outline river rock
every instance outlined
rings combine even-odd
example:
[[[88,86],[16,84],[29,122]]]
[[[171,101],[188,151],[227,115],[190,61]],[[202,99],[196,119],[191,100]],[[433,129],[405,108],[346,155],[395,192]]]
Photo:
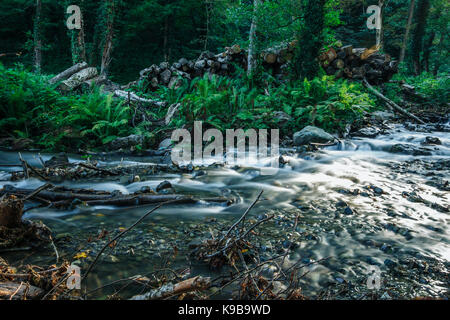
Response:
[[[172,184],[168,181],[164,181],[162,182],[157,186],[156,191],[159,192],[163,190],[172,188]]]
[[[322,129],[312,126],[307,126],[302,130],[294,134],[294,145],[299,146],[308,144],[313,143],[325,143],[336,140],[333,136]]]
[[[362,128],[355,133],[354,135],[359,137],[374,138],[380,134],[381,132],[381,130],[379,128],[375,127],[365,127],[367,128]]]
[[[172,140],[169,138],[164,140],[159,144],[159,145],[158,149],[161,150],[165,149],[169,149],[173,144]]]
[[[442,143],[440,139],[436,137],[432,137],[428,136],[422,144],[425,145],[442,145]]]
[[[282,111],[277,111],[273,113],[274,120],[275,119],[280,124],[285,124],[291,120],[293,118],[286,113]]]
[[[377,111],[371,114],[371,119],[375,121],[382,122],[386,121],[391,120],[394,118],[395,118],[395,114],[389,112],[381,111]]]
[[[45,166],[48,167],[64,166],[69,164],[69,160],[66,154],[65,153],[61,153],[56,156],[54,156],[49,160],[45,162]]]
[[[416,156],[431,156],[432,154],[431,150],[426,148],[418,147],[413,145],[407,144],[397,144],[390,147],[389,152]]]

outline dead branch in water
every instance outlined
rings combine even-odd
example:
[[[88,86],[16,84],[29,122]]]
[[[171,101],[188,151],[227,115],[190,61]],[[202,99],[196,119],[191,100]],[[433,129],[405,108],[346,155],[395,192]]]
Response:
[[[363,79],[363,82],[364,86],[376,96],[385,102],[385,103],[393,108],[400,113],[416,121],[421,124],[426,124],[426,123],[416,116],[409,112],[404,109],[391,100],[386,97],[369,84],[369,82],[365,79]]]
[[[199,276],[183,281],[174,285],[171,283],[166,284],[145,294],[132,297],[131,300],[152,300],[165,299],[185,293],[196,291],[200,291],[208,289],[211,285],[211,279]]]

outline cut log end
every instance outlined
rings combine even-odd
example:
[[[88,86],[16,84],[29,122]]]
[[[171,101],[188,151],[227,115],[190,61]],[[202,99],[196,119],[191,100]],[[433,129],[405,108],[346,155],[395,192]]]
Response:
[[[24,205],[22,200],[13,195],[4,195],[0,200],[0,227],[13,228],[17,228],[21,226],[22,222],[22,217],[23,209]]]

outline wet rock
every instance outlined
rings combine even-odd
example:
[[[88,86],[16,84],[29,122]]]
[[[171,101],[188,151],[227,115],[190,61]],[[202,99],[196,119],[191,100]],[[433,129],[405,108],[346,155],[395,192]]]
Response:
[[[432,154],[431,150],[426,148],[418,147],[413,145],[405,144],[397,144],[392,146],[389,150],[389,152],[393,153],[410,155],[417,156],[431,156]]]
[[[165,149],[169,149],[173,144],[172,140],[169,138],[164,140],[159,144],[159,145],[158,149],[161,150]]]
[[[366,260],[367,263],[371,265],[380,266],[380,263],[373,258],[371,257],[367,257]]]
[[[312,126],[307,126],[302,130],[294,134],[294,145],[299,146],[305,145],[311,143],[326,143],[335,140],[334,136],[319,128]]]
[[[394,118],[395,118],[395,114],[383,111],[376,111],[371,114],[371,119],[375,121],[382,122],[386,121],[391,120]]]
[[[344,201],[340,200],[336,205],[336,207],[348,207],[348,204]]]
[[[203,170],[199,170],[201,171],[195,171],[193,174],[193,178],[195,178],[207,175],[207,172]]]
[[[157,192],[159,192],[163,190],[172,188],[172,184],[168,181],[164,181],[158,185],[156,189]]]
[[[352,209],[351,208],[347,206],[344,210],[344,214],[349,215],[353,215],[354,213]]]
[[[397,265],[397,263],[390,259],[386,259],[384,262],[384,265],[388,267],[390,269],[395,268]]]
[[[132,147],[134,147],[143,143],[144,139],[144,137],[140,135],[129,135],[131,136],[118,138],[109,143],[109,147],[111,150],[128,149]]]
[[[424,145],[442,145],[442,143],[440,139],[436,137],[432,137],[428,136],[430,137],[426,137],[425,141],[421,143]]]
[[[45,162],[45,166],[47,167],[51,167],[64,166],[69,164],[69,160],[66,154],[65,153],[61,153],[56,156],[54,156],[49,160]]]
[[[282,125],[287,123],[288,122],[293,118],[286,113],[282,111],[277,111],[273,113],[274,120],[275,119],[278,123],[278,124]]]
[[[381,130],[379,128],[375,127],[365,127],[367,128],[363,128],[357,131],[354,135],[355,136],[359,137],[374,138],[380,134],[381,132]]]
[[[141,193],[153,193],[153,190],[148,186],[143,186],[140,190]]]

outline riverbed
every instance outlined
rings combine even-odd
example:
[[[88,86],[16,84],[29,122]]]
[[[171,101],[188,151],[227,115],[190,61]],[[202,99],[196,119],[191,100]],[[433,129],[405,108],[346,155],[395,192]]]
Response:
[[[113,249],[106,251],[88,279],[88,289],[92,290],[117,280],[137,275],[144,275],[160,268],[170,267],[191,276],[200,275],[218,277],[220,271],[210,269],[201,262],[192,260],[189,254],[189,248],[214,234],[215,230],[225,225],[231,225],[253,201],[260,191],[264,190],[263,196],[250,213],[249,218],[258,221],[273,213],[276,218],[260,228],[258,247],[263,257],[290,250],[286,264],[301,260],[308,272],[301,280],[300,285],[305,296],[315,299],[364,299],[368,298],[397,299],[423,297],[449,298],[450,241],[449,216],[450,195],[448,182],[450,178],[450,127],[448,123],[436,129],[391,124],[376,138],[353,137],[318,151],[303,153],[293,148],[283,148],[282,167],[271,175],[261,175],[261,169],[265,164],[256,162],[249,165],[213,167],[182,174],[159,174],[142,177],[137,181],[116,178],[91,180],[63,181],[57,185],[75,188],[87,188],[131,194],[145,187],[156,188],[162,181],[169,181],[177,194],[205,196],[231,196],[239,200],[231,206],[213,204],[175,205],[161,208],[120,241]],[[61,257],[86,268],[108,238],[130,225],[152,207],[147,206],[123,208],[104,206],[91,207],[80,205],[65,211],[42,208],[27,211],[23,218],[43,221],[52,231]],[[56,263],[53,248],[49,247],[0,254],[14,265],[29,263],[45,265]],[[34,189],[45,183],[35,179],[12,182],[8,180],[11,172],[21,168],[0,168],[0,188],[8,184],[20,188]],[[154,163],[157,159],[146,157],[99,157],[99,165],[136,164]],[[381,287],[371,290],[367,286],[367,280],[374,268],[380,272]],[[18,153],[0,152],[0,164],[14,164],[18,162]],[[23,152],[22,157],[32,165],[40,166],[37,153]],[[105,298],[117,287],[96,290],[91,298]],[[125,287],[120,293],[126,298],[139,293]],[[231,287],[229,292],[221,293],[217,298],[226,298],[234,295]],[[80,156],[72,155],[69,161],[74,162],[81,160]],[[44,161],[51,158],[52,154],[41,154]],[[427,144],[431,137],[441,144]],[[268,268],[265,272],[270,275],[275,270]],[[317,264],[311,262],[329,258]]]

